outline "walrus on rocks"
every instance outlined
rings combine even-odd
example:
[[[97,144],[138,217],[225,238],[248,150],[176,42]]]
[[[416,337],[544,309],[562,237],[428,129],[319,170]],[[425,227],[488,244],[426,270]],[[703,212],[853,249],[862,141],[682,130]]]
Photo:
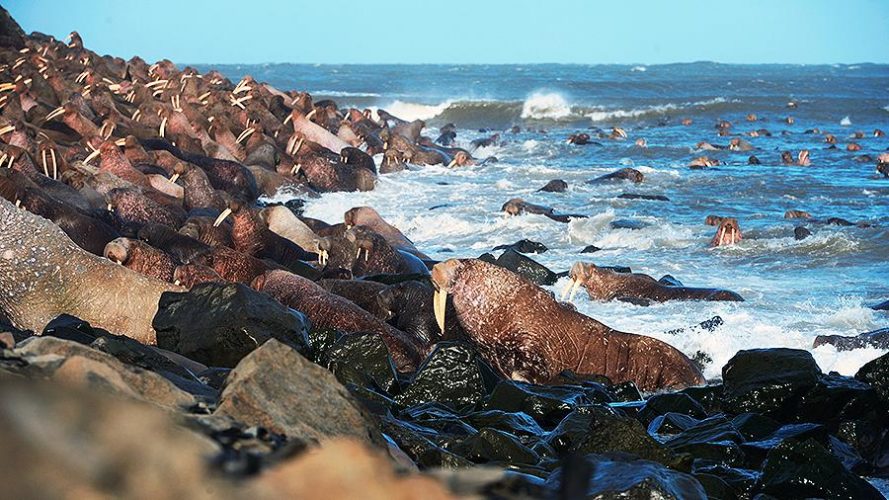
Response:
[[[665,343],[650,337],[616,331],[559,303],[546,291],[506,269],[474,259],[462,260],[452,259],[436,265],[432,271],[432,280],[435,287],[434,310],[440,328],[444,325],[446,300],[450,295],[459,322],[482,356],[505,376],[534,383],[551,383],[565,369],[576,373],[605,375],[616,383],[632,381],[644,392],[667,388],[679,388],[704,384],[705,380],[698,368],[681,352]]]
[[[60,229],[49,221],[18,208],[4,199],[0,199],[0,309],[17,328],[41,332],[49,322],[64,313],[77,317],[97,327],[152,345],[157,343],[152,323],[162,293],[168,291],[183,292],[183,288],[145,276],[81,249]]]

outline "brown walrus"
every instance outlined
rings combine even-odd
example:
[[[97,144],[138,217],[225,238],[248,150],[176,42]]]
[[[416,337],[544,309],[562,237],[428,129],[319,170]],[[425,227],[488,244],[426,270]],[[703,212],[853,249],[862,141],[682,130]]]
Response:
[[[512,198],[502,205],[501,211],[513,216],[527,213],[543,215],[555,221],[563,223],[569,223],[571,218],[587,218],[587,215],[573,214],[563,214],[555,213],[554,208],[529,203],[520,198]]]
[[[546,291],[506,269],[474,259],[464,260],[451,259],[435,266],[432,272],[432,281],[437,290],[434,297],[434,310],[440,328],[444,325],[446,300],[451,295],[457,317],[468,338],[477,346],[481,355],[508,378],[536,383],[551,383],[565,369],[576,373],[605,375],[616,383],[632,381],[642,390],[649,391],[664,388],[677,388],[703,384],[705,379],[695,365],[679,351],[665,343],[650,337],[616,331],[559,303]]]
[[[41,332],[47,323],[65,312],[106,330],[133,338],[145,344],[156,344],[156,339],[152,324],[160,296],[165,291],[182,292],[182,288],[142,275],[82,250],[55,225],[47,220],[17,208],[4,199],[0,199],[0,291],[0,310],[16,327]]]
[[[711,241],[710,246],[714,247],[719,246],[732,245],[741,241],[742,240],[742,236],[737,219],[725,217],[719,221],[716,233]]]
[[[390,326],[350,301],[338,295],[332,294],[314,282],[285,271],[273,270],[259,276],[250,284],[253,289],[265,293],[287,306],[299,310],[308,316],[315,328],[334,328],[349,332],[369,332],[379,334],[386,344],[398,369],[402,371],[415,370],[424,352],[425,347],[404,333]]]
[[[681,286],[670,286],[656,280],[648,275],[637,273],[618,273],[613,270],[598,267],[591,263],[576,262],[572,267],[569,273],[571,282],[562,295],[562,301],[569,292],[572,298],[577,287],[581,286],[587,291],[590,298],[594,300],[608,301],[613,300],[640,299],[658,302],[673,300],[739,301],[743,301],[742,297],[736,293],[728,290],[708,288],[696,288]]]
[[[352,226],[366,226],[386,239],[386,240],[392,247],[412,254],[422,259],[429,259],[429,257],[417,249],[411,240],[408,239],[399,229],[385,221],[376,210],[371,207],[365,206],[354,207],[344,213],[344,222],[347,227]]]

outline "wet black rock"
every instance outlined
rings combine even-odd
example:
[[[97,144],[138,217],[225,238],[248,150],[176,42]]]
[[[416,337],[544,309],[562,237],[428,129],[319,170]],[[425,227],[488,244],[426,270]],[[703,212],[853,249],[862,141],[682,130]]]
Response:
[[[556,179],[550,181],[543,187],[538,190],[540,192],[556,192],[561,193],[566,191],[568,187],[568,183],[560,179]]]
[[[546,252],[548,249],[544,244],[526,239],[523,239],[508,245],[500,245],[493,248],[493,251],[511,249],[517,251],[515,252],[524,253],[537,254]]]
[[[172,351],[209,366],[233,367],[245,356],[270,339],[276,339],[292,347],[305,355],[310,355],[310,345],[308,339],[309,321],[302,313],[286,307],[269,297],[240,284],[203,283],[184,293],[168,292],[162,293],[157,314],[153,321],[159,347]]]
[[[689,387],[679,392],[690,396],[702,406],[708,414],[722,411],[722,399],[724,392],[724,387],[719,384],[697,387]]]
[[[352,384],[363,387],[376,387],[385,391],[390,392],[396,385],[396,370],[388,350],[381,336],[376,334],[352,334],[341,335],[337,341],[325,351],[326,356],[323,365],[333,372],[337,379],[344,385]]]
[[[588,245],[581,250],[580,253],[594,253],[601,250],[602,249],[594,245]]]
[[[692,333],[696,331],[704,331],[712,333],[717,329],[724,324],[724,320],[719,316],[717,315],[688,328],[679,328],[667,331],[666,334],[675,335],[679,334]]]
[[[876,310],[889,311],[889,300],[888,300],[870,307],[872,309]]]
[[[584,393],[575,387],[543,386],[513,381],[501,381],[496,387],[484,405],[484,409],[491,410],[499,410],[507,412],[522,412],[530,416],[545,428],[552,428],[561,422],[564,417],[579,407],[589,405],[593,403]]]
[[[795,414],[803,421],[828,424],[833,427],[845,420],[849,420],[873,418],[882,418],[884,415],[880,406],[879,396],[876,390],[867,383],[852,378],[830,373],[821,377],[816,385],[801,397],[795,409]]]
[[[707,418],[707,414],[702,405],[686,394],[678,393],[666,393],[653,396],[647,400],[642,408],[638,412],[637,417],[643,424],[647,425],[656,417],[671,412],[683,414],[699,419]]]
[[[663,443],[676,453],[687,453],[691,455],[697,460],[702,460],[709,464],[718,464],[733,467],[743,465],[745,456],[740,446],[743,438],[734,427],[731,422],[721,415],[717,415],[700,421]]]
[[[794,228],[794,238],[797,240],[801,240],[806,238],[812,235],[810,230],[803,226],[799,226]]]
[[[869,384],[876,392],[883,405],[883,409],[889,409],[889,354],[884,354],[878,358],[869,362],[860,368],[856,374],[855,379]]]
[[[553,272],[544,266],[512,249],[508,249],[493,263],[499,266],[507,269],[529,280],[536,284],[544,286],[552,286],[558,279],[559,275]]]
[[[663,195],[650,195],[634,193],[624,193],[618,196],[619,199],[642,200],[655,201],[670,201],[669,198]]]
[[[487,428],[481,428],[478,433],[463,441],[453,451],[476,463],[500,462],[512,465],[517,464],[535,465],[540,459],[539,455],[521,443],[515,436],[497,429]]]
[[[506,412],[498,410],[485,410],[471,413],[462,417],[465,422],[477,428],[482,428],[487,427],[511,433],[520,437],[538,437],[543,435],[544,431],[534,419],[522,412]]]
[[[387,437],[391,439],[419,466],[424,468],[439,467],[449,469],[472,467],[472,462],[439,446],[422,434],[417,431],[416,426],[393,418],[389,417],[381,420],[381,428]]]
[[[613,455],[606,456],[592,454],[578,459],[586,462],[585,466],[574,465],[569,470],[568,466],[557,469],[547,480],[547,486],[553,490],[561,492],[560,498],[616,498],[645,499],[649,498],[702,499],[707,498],[704,488],[692,475],[669,469],[658,463],[645,460],[634,460],[630,458]]]
[[[745,350],[739,351],[722,369],[724,388],[723,407],[732,413],[756,412],[772,416],[787,416],[792,413],[798,398],[817,383],[821,375],[819,367],[808,351],[782,348]]]
[[[889,349],[889,327],[876,330],[852,336],[830,335],[820,335],[816,337],[813,343],[813,347],[818,347],[825,344],[832,345],[839,351],[844,351],[862,348],[871,347],[883,350]]]
[[[611,221],[609,225],[613,229],[619,229],[640,230],[651,225],[651,224],[643,221],[626,219],[618,219]]]
[[[475,349],[468,344],[460,342],[440,342],[418,369],[407,388],[395,400],[403,406],[408,407],[430,402],[437,402],[457,409],[475,404],[489,393],[495,382],[496,377],[493,371],[480,357]]]
[[[546,438],[546,442],[561,456],[578,453],[584,454],[593,453],[610,453],[617,452],[629,454],[642,459],[654,461],[673,468],[688,470],[689,464],[686,457],[680,457],[652,438],[637,420],[621,415],[607,407],[592,406],[579,409],[566,416]]]
[[[865,480],[848,471],[839,460],[815,440],[809,439],[803,441],[789,440],[770,451],[764,465],[759,487],[759,492],[782,498],[833,498],[880,499],[884,497]]]

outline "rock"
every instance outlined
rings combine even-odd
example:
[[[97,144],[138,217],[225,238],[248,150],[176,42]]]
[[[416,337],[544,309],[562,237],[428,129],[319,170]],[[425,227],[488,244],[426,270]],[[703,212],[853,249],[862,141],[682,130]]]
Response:
[[[233,496],[232,485],[216,481],[208,469],[209,460],[220,451],[212,441],[176,425],[169,414],[151,405],[114,397],[90,389],[61,387],[57,384],[29,381],[0,381],[0,481],[3,485],[3,496],[9,498],[134,498],[174,499],[179,498],[215,499]]]
[[[627,457],[591,455],[578,459],[586,462],[586,467],[575,466],[573,474],[566,470],[567,466],[558,469],[547,478],[546,485],[553,490],[562,492],[561,498],[622,498],[641,499],[645,498],[706,499],[707,497],[703,487],[692,475],[668,469],[660,464],[645,460],[633,460]],[[570,484],[574,488],[565,488]]]
[[[669,198],[663,195],[651,195],[632,193],[624,193],[618,196],[619,199],[642,200],[655,201],[670,201]]]
[[[816,337],[813,343],[813,349],[823,345],[833,345],[839,351],[844,351],[862,348],[871,347],[882,350],[889,350],[889,327],[876,330],[852,336],[830,335],[820,335]]]
[[[845,377],[834,373],[830,373],[821,377],[816,385],[801,397],[794,412],[806,421],[828,424],[833,427],[846,420],[882,418],[885,416],[880,407],[878,392],[868,384],[850,377]]]
[[[689,387],[678,392],[686,394],[702,405],[702,406],[708,414],[722,411],[722,400],[724,393],[724,386],[717,384],[698,387]]]
[[[855,375],[855,379],[869,384],[876,392],[882,403],[884,409],[889,409],[889,354],[885,354],[871,361],[862,366]]]
[[[689,465],[684,458],[676,456],[670,450],[654,440],[637,420],[623,416],[603,407],[590,406],[570,413],[546,438],[546,442],[561,456],[576,453],[582,454],[619,452],[629,454],[641,459],[654,461],[669,467],[684,469],[688,470]]]
[[[523,239],[508,245],[500,245],[493,248],[493,251],[511,249],[521,253],[526,253],[537,254],[546,252],[548,249],[544,244],[526,239]]]
[[[668,447],[676,453],[687,453],[710,464],[714,463],[727,466],[739,466],[744,464],[745,455],[739,445],[744,440],[741,434],[737,432],[731,422],[721,415],[717,415],[703,420],[684,430],[664,443]]]
[[[382,419],[382,429],[386,436],[390,437],[417,465],[424,468],[433,467],[440,467],[450,469],[469,467],[473,465],[470,461],[442,448],[418,432],[415,425],[406,423],[390,417]]]
[[[520,437],[541,437],[544,433],[543,429],[529,416],[522,412],[506,412],[498,410],[487,410],[470,413],[462,418],[465,422],[479,429],[487,427],[511,433]]]
[[[538,189],[538,192],[556,192],[561,193],[566,191],[568,187],[567,182],[559,179],[549,181],[544,187]]]
[[[821,375],[821,371],[809,351],[781,348],[767,349],[740,350],[722,369],[724,389],[723,407],[733,413],[755,412],[771,416],[782,416],[792,411],[798,397],[816,385]]]
[[[703,419],[708,416],[702,405],[686,394],[678,393],[666,393],[650,397],[639,411],[637,417],[643,424],[647,425],[656,417],[670,412],[682,414],[698,419]]]
[[[26,369],[28,374],[104,392],[120,395],[174,409],[181,410],[192,407],[196,402],[191,395],[180,389],[167,379],[153,372],[122,363],[113,356],[73,341],[48,336],[32,337],[19,344],[15,352],[30,364]]]
[[[544,286],[551,286],[558,280],[559,276],[544,266],[521,254],[512,249],[506,249],[494,263],[499,266],[507,269],[523,277],[536,284]]]
[[[759,492],[783,498],[836,498],[877,499],[883,498],[881,494],[866,481],[846,470],[840,461],[821,445],[812,439],[801,441],[789,440],[779,445],[769,452],[764,465],[759,485]]]
[[[309,355],[308,333],[311,324],[302,313],[286,307],[264,294],[257,292],[242,284],[202,283],[185,293],[169,292],[162,294],[153,326],[157,333],[158,347],[172,351],[209,366],[233,368],[242,358],[267,341],[274,338],[292,347],[305,355]]]
[[[484,404],[484,410],[499,410],[507,412],[521,412],[530,416],[544,428],[551,428],[557,425],[570,413],[580,406],[588,405],[592,403],[583,392],[575,388],[569,388],[557,386],[542,386],[521,382],[506,380],[497,384],[489,398]]]
[[[408,499],[412,498],[445,499],[453,498],[437,480],[417,474],[407,475],[396,475],[390,462],[358,441],[346,439],[333,439],[321,446],[265,472],[252,486],[253,493],[262,498],[319,498]]]
[[[509,465],[522,464],[534,465],[541,459],[535,452],[524,445],[514,436],[506,432],[490,428],[482,428],[478,432],[455,447],[454,451],[476,463],[498,462]]]
[[[336,436],[349,436],[365,442],[379,444],[383,442],[377,425],[363,411],[359,404],[330,372],[310,362],[292,348],[276,340],[271,339],[245,357],[229,375],[215,414],[229,416],[248,425],[258,425],[290,437],[319,441]]]
[[[323,365],[333,372],[337,379],[344,385],[353,384],[363,387],[375,386],[389,393],[396,385],[396,370],[387,348],[381,336],[377,334],[350,334],[341,336],[325,353]]]
[[[798,226],[794,228],[794,238],[797,240],[802,240],[812,235],[810,230],[803,226]]]
[[[609,226],[613,229],[620,229],[639,230],[651,226],[651,224],[643,221],[624,219],[617,219],[610,222]]]
[[[889,311],[889,300],[888,300],[870,307],[872,309],[876,310]]]
[[[717,329],[724,324],[724,320],[719,316],[717,315],[696,325],[686,328],[679,328],[667,331],[666,334],[674,335],[690,333],[693,333],[697,331],[704,331],[712,333]]]
[[[493,370],[481,359],[475,349],[468,344],[461,342],[440,342],[420,366],[406,389],[394,399],[403,406],[408,407],[430,402],[437,402],[455,409],[475,404],[490,392],[496,380]]]
[[[580,253],[593,253],[601,250],[601,248],[597,247],[594,245],[588,245],[581,250]]]

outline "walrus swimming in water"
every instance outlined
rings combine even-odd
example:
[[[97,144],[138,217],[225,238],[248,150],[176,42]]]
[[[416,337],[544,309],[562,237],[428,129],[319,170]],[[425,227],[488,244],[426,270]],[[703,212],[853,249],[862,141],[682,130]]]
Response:
[[[732,245],[741,241],[742,240],[742,236],[737,219],[725,217],[719,220],[718,224],[717,231],[712,240],[710,245],[715,247],[717,246]]]
[[[682,286],[670,286],[656,280],[648,275],[637,273],[619,273],[612,270],[598,267],[591,263],[576,262],[569,271],[571,282],[562,295],[563,301],[570,292],[571,299],[579,286],[585,288],[591,299],[603,301],[618,300],[628,300],[636,303],[636,299],[647,301],[663,302],[671,300],[739,301],[743,301],[742,297],[736,293],[727,290],[707,288],[694,288]]]
[[[558,222],[569,223],[571,218],[587,218],[587,215],[573,214],[557,214],[552,207],[548,207],[529,203],[520,198],[514,198],[509,200],[501,207],[501,211],[513,216],[527,213],[543,215]]]
[[[464,260],[452,259],[434,266],[431,278],[435,287],[434,310],[440,329],[444,325],[447,296],[451,296],[457,317],[468,338],[477,346],[481,355],[508,378],[536,383],[551,383],[565,369],[576,373],[605,375],[616,383],[632,381],[644,392],[665,388],[679,388],[706,383],[704,377],[691,361],[679,351],[665,343],[650,337],[616,331],[559,303],[546,291],[506,269],[474,259]]]
[[[64,313],[72,315],[103,329],[130,337],[146,344],[156,344],[156,339],[152,324],[160,296],[165,291],[182,291],[182,288],[142,275],[82,250],[55,225],[47,220],[17,208],[4,199],[0,199],[0,290],[0,309],[16,327],[40,332],[52,320]]]

